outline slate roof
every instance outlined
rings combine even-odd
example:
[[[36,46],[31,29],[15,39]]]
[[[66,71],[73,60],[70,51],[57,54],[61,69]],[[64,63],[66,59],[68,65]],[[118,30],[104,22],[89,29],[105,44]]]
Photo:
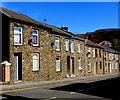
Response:
[[[26,15],[13,11],[5,8],[1,8],[0,11],[1,12],[6,15],[10,18],[19,20],[31,23],[38,25],[40,25],[47,28],[51,29],[51,31],[52,31],[63,34],[67,35],[71,35],[69,34],[68,33],[58,29],[58,28],[55,27],[51,25],[38,21]]]
[[[99,45],[100,47],[104,49],[104,51],[107,51],[108,52],[120,54],[120,52],[108,47],[108,46],[103,45]]]
[[[92,46],[100,48],[103,48],[101,46],[89,40],[86,40],[86,45]]]

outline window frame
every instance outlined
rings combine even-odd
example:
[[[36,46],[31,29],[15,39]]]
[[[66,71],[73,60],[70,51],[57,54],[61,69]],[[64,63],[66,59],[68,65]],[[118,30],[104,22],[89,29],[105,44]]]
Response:
[[[32,56],[32,58],[34,54],[37,54],[38,58],[37,61],[38,59],[38,67],[37,65],[38,69],[34,69],[34,65],[33,63],[32,70],[33,72],[41,70],[40,69],[40,60],[39,62],[40,58],[40,54],[38,53],[33,53]],[[33,61],[37,59],[32,59]]]
[[[60,72],[61,71],[61,57],[59,56],[56,57],[56,60],[55,63],[56,63],[56,72]],[[60,65],[59,68],[57,68],[58,67],[57,64],[59,62],[59,64]],[[59,60],[57,61],[57,58],[59,58]],[[59,70],[58,70],[59,69]]]
[[[23,43],[23,34],[22,27],[19,27],[15,26],[14,29],[14,36],[15,34],[15,28],[20,28],[21,30],[21,32],[19,32],[16,34],[20,33],[21,35],[20,39],[21,43],[17,44],[16,44],[14,39],[14,45],[22,45]],[[15,39],[15,35],[14,38]]]
[[[65,46],[66,46],[66,51],[69,51],[70,48],[69,47],[71,45],[69,44],[69,39],[65,39]],[[66,42],[66,40],[68,40],[68,42]],[[68,45],[67,45],[68,44]],[[67,47],[68,46],[68,47]]]
[[[93,47],[93,57],[95,57],[95,49]]]
[[[39,44],[39,40],[38,42],[39,39],[38,30],[32,29],[32,45],[34,46],[38,46]],[[33,43],[33,35],[36,36],[37,36],[37,44]],[[37,34],[33,34],[33,31],[37,31]]]
[[[80,58],[82,57],[78,58],[78,69],[81,70],[82,70],[82,58]]]
[[[81,44],[82,43],[78,42],[77,49],[78,49],[78,53],[82,52],[81,51]],[[79,49],[80,49],[80,50],[79,51]]]
[[[70,49],[71,53],[74,53],[74,41],[72,39],[70,42]],[[73,48],[72,49],[72,47],[73,47]],[[72,50],[73,50],[73,51],[72,52]]]
[[[56,36],[55,35],[55,49],[56,51],[60,51],[60,37]],[[57,47],[56,43],[58,42],[59,46],[59,48],[56,48]],[[56,40],[57,37],[59,40]]]
[[[88,71],[90,74],[91,70],[91,62],[88,62]]]

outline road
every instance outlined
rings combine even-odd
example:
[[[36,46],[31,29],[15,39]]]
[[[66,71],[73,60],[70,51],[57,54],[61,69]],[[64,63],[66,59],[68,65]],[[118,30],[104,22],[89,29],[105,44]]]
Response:
[[[113,78],[104,80],[97,79],[96,81],[92,81],[86,80],[88,81],[79,82],[79,81],[74,83],[74,82],[66,84],[56,85],[55,84],[51,85],[44,86],[40,87],[35,87],[23,89],[14,90],[10,90],[6,92],[2,93],[3,99],[4,100],[54,100],[69,99],[73,100],[74,99],[89,99],[94,100],[92,99],[103,100],[120,100],[120,93],[118,92],[120,89],[120,77],[115,77],[117,78]]]

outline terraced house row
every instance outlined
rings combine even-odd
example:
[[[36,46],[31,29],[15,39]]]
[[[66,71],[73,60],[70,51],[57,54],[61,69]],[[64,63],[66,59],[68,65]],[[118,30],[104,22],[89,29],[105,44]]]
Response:
[[[119,52],[112,49],[108,47],[94,43],[90,40],[84,39],[68,31],[68,28],[63,26],[60,28],[37,21],[27,16],[20,13],[9,10],[5,8],[2,8],[1,12],[2,16],[2,58],[3,64],[8,63],[3,61],[7,61],[11,63],[9,72],[10,72],[10,78],[6,81],[12,83],[17,81],[20,80],[23,82],[28,81],[41,81],[56,80],[66,78],[74,77],[78,77],[103,74],[112,73],[118,72],[120,67],[119,56]],[[3,81],[5,81],[5,73],[3,73]]]

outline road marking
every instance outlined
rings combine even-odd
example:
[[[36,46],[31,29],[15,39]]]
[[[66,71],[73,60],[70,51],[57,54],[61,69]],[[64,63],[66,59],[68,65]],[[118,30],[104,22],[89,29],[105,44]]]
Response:
[[[52,86],[59,85],[63,85],[73,83],[79,82],[83,82],[93,80],[93,81],[97,79],[101,79],[102,77],[102,79],[107,78],[109,78],[117,75],[112,75],[110,76],[106,76],[94,78],[87,79],[83,79],[78,81],[68,82],[60,83],[56,84],[58,83],[55,84],[47,85],[35,87],[28,88],[18,89],[5,91],[0,91],[0,93],[12,92],[19,91],[28,90],[32,89],[41,88]]]
[[[77,92],[70,92],[70,94],[75,94]]]
[[[52,97],[50,98],[44,100],[50,100],[58,98],[56,97]]]

